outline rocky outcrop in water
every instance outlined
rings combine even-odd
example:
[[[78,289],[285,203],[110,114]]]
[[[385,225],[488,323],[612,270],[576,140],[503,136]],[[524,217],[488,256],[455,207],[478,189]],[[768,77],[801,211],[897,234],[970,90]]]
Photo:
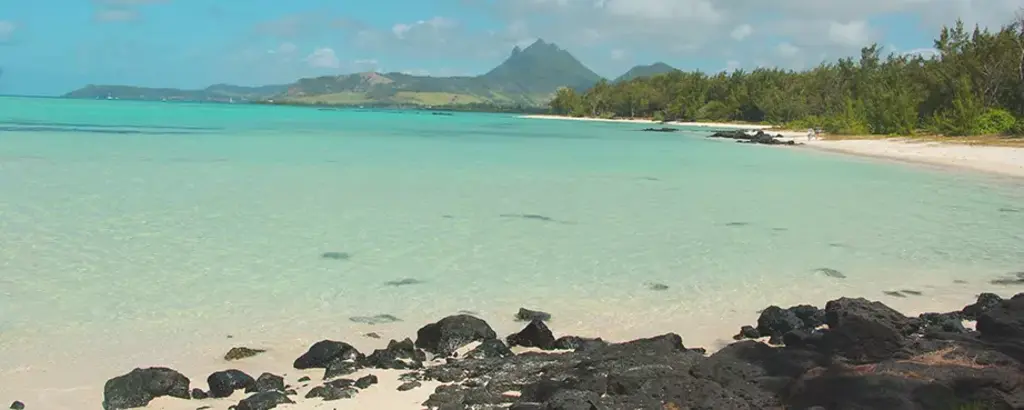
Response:
[[[718,131],[707,137],[710,138],[723,138],[736,140],[737,142],[744,143],[762,144],[769,145],[797,145],[793,140],[785,141],[778,139],[784,137],[780,134],[773,136],[766,133],[762,130],[757,130],[755,133],[751,134],[744,130],[729,130],[727,131]]]
[[[423,405],[432,409],[866,409],[1024,409],[1024,293],[1005,301],[994,294],[981,294],[978,301],[959,311],[908,317],[879,302],[858,298],[842,298],[828,302],[823,309],[807,305],[785,308],[771,306],[762,311],[755,326],[744,326],[737,338],[770,337],[778,347],[748,339],[736,342],[707,357],[700,348],[687,348],[678,334],[670,333],[618,344],[576,336],[556,337],[544,321],[535,318],[503,343],[484,320],[466,314],[450,316],[420,328],[416,340],[393,341],[367,356],[342,341],[318,341],[294,363],[296,368],[407,369],[396,392],[419,389],[429,381],[440,383]],[[170,369],[135,369],[106,383],[104,408],[142,407],[153,398],[166,395],[188,399],[188,379]],[[293,400],[295,391],[286,391],[283,378],[265,372],[255,381],[227,370],[209,376],[225,389],[210,383],[211,393],[242,388],[254,393],[237,404],[237,409],[270,409]],[[363,389],[381,388],[373,374],[354,379],[333,378],[305,393],[306,400],[343,400],[357,397]],[[511,353],[509,345],[562,351]],[[959,321],[976,318],[978,331],[963,328]],[[479,344],[460,357],[454,355],[471,343]],[[431,363],[424,350],[436,354]]]

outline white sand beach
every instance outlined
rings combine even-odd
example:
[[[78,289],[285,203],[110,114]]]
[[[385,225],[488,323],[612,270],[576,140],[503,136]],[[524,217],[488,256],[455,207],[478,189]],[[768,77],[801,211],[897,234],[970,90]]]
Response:
[[[554,115],[524,115],[519,118],[634,123],[667,125],[724,129],[762,129],[771,134],[780,134],[784,136],[783,140],[793,140],[809,148],[830,152],[906,162],[957,168],[1015,177],[1024,177],[1024,148],[971,145],[953,143],[919,142],[898,138],[887,139],[841,140],[830,140],[826,139],[808,140],[805,132],[772,130],[770,126],[765,125],[700,122],[667,122],[663,123],[642,119],[614,119],[567,117]]]
[[[723,129],[768,129],[772,126],[751,124],[722,123],[706,122],[677,122],[673,121],[665,122],[661,122],[644,119],[612,119],[581,117],[570,117],[554,115],[523,115],[518,118],[531,119],[538,119],[559,120],[582,121],[615,122],[645,124],[655,124],[694,127],[701,127]]]
[[[918,142],[899,138],[887,139],[841,140],[807,140],[806,135],[798,132],[779,132],[789,139],[802,143],[807,147],[824,151],[916,163],[964,169],[1020,178],[1024,176],[1024,148],[956,144],[958,143]]]

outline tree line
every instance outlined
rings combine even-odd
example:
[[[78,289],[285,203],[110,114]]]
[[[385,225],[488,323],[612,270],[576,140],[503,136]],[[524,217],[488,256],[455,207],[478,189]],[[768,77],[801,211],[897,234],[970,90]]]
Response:
[[[876,44],[863,48],[858,59],[852,57],[824,63],[802,72],[769,68],[713,74],[677,71],[613,84],[603,80],[588,90],[559,89],[549,105],[552,114],[611,118],[620,117],[686,121],[717,121],[767,123],[795,128],[821,128],[828,133],[902,135],[929,133],[953,136],[976,135],[1024,135],[1024,14],[1018,14],[1016,21],[995,31],[976,27],[969,31],[959,19],[953,26],[943,27],[934,42],[937,55],[927,56],[890,53],[882,58],[882,49]]]

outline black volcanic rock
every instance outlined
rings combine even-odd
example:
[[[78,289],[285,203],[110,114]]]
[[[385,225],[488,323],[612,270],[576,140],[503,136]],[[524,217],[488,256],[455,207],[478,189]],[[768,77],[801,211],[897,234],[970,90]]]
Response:
[[[378,383],[378,379],[377,376],[371,374],[360,378],[356,380],[353,384],[356,388],[365,389],[373,385]]]
[[[214,372],[206,379],[209,386],[209,396],[215,398],[221,398],[231,396],[235,390],[249,390],[254,388],[256,381],[249,375],[239,370],[233,369],[229,370]]]
[[[896,357],[909,342],[905,337],[918,329],[910,319],[880,302],[874,302],[861,298],[841,298],[828,302],[825,309],[827,322],[829,329],[824,341],[834,353],[839,354],[855,363],[867,363]]]
[[[276,391],[268,391],[254,394],[242,400],[235,406],[235,410],[269,410],[275,408],[281,404],[295,404],[284,392]]]
[[[543,311],[537,311],[524,308],[520,308],[515,316],[516,320],[521,321],[525,321],[529,322],[535,320],[550,321],[552,316],[548,313]]]
[[[710,409],[889,409],[928,410],[1024,408],[1024,293],[978,310],[978,332],[962,332],[958,327],[963,311],[906,316],[881,303],[859,298],[842,298],[828,302],[824,311],[808,305],[764,309],[764,327],[786,345],[777,347],[749,340],[729,344],[707,357],[701,348],[687,348],[676,333],[612,344],[599,340],[568,336],[553,341],[544,321],[536,320],[527,325],[528,335],[515,335],[538,345],[550,343],[556,348],[576,350],[513,354],[481,319],[450,317],[432,325],[418,338],[450,351],[471,340],[482,344],[462,357],[451,357],[401,375],[402,391],[417,388],[429,381],[441,383],[422,406],[440,409]],[[425,355],[409,340],[395,341],[366,358],[340,359],[329,353],[329,369],[342,366],[350,370],[369,364],[389,366],[393,360],[418,360]],[[108,382],[107,399],[112,397],[110,386],[129,392],[146,391],[144,402],[173,390],[178,397],[187,398],[188,379],[164,368],[156,374],[167,383]],[[265,373],[250,389],[263,390],[237,404],[237,410],[268,409],[288,401],[281,378]],[[377,382],[375,375],[357,379],[339,378],[310,389],[307,397],[335,400],[352,397]],[[229,374],[224,384],[245,385],[245,377]],[[744,333],[761,334],[750,326]]]
[[[509,346],[535,347],[547,350],[554,349],[556,340],[553,335],[550,329],[546,326],[544,322],[539,320],[534,320],[527,324],[520,332],[508,336],[506,340]]]
[[[554,341],[554,349],[579,351],[583,351],[607,346],[609,344],[600,338],[587,338],[575,336],[564,336]]]
[[[328,380],[352,374],[361,369],[361,366],[359,362],[351,361],[334,361],[329,364],[325,370],[323,380]]]
[[[252,357],[265,352],[265,350],[259,349],[253,349],[245,347],[233,347],[225,354],[224,359],[227,361],[232,361]]]
[[[305,398],[321,398],[325,401],[331,401],[350,398],[354,397],[359,392],[354,388],[344,386],[346,387],[330,384],[327,384],[315,387],[306,394]]]
[[[710,138],[719,138],[732,139],[738,142],[747,143],[771,145],[796,145],[795,141],[782,141],[776,138],[780,138],[784,137],[780,134],[774,137],[766,133],[762,130],[758,130],[753,134],[749,134],[744,130],[729,130],[727,131],[717,131],[707,137]]]
[[[107,381],[104,386],[104,394],[103,409],[108,410],[126,409],[146,406],[154,398],[168,396],[185,399],[189,399],[190,380],[179,372],[168,368],[153,367],[145,369],[137,368],[124,375],[113,378]]]
[[[265,372],[260,375],[252,386],[246,389],[246,392],[256,392],[279,391],[284,391],[285,387],[284,378],[280,376]]]
[[[478,346],[466,354],[466,358],[474,359],[493,358],[502,358],[512,356],[513,352],[501,341],[497,339],[486,339]]]
[[[1000,301],[998,305],[992,307],[986,310],[978,316],[977,324],[977,328],[983,338],[991,340],[1007,339],[1014,340],[1024,340],[1024,293],[1015,296],[1008,300]]]
[[[326,368],[333,362],[347,360],[358,360],[362,358],[362,354],[352,346],[343,342],[327,340],[323,340],[312,345],[309,350],[294,361],[293,367],[297,369]]]
[[[429,324],[418,330],[415,346],[424,350],[440,356],[448,356],[467,344],[476,341],[482,341],[496,338],[496,332],[483,320],[470,315],[462,314],[446,317],[435,323]]]
[[[1003,299],[998,295],[991,293],[981,293],[978,297],[976,302],[970,305],[965,306],[961,311],[963,318],[967,320],[977,320],[979,315],[990,309],[999,306]]]
[[[364,359],[359,363],[363,366],[381,369],[416,369],[422,367],[422,362],[426,360],[426,356],[422,350],[416,348],[413,341],[407,338],[402,341],[391,340],[386,349],[378,349]]]

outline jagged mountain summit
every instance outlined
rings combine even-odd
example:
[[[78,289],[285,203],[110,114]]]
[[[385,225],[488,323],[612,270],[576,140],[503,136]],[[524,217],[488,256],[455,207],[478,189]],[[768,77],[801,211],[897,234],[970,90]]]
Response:
[[[602,79],[567,51],[554,44],[539,39],[525,48],[515,47],[505,61],[486,73],[478,76],[448,77],[417,76],[403,73],[385,73],[369,72],[300,79],[288,85],[255,87],[217,85],[201,90],[186,90],[117,86],[91,85],[64,95],[71,98],[107,98],[157,100],[215,101],[234,100],[262,100],[273,99],[280,102],[317,103],[340,105],[385,104],[438,105],[469,103],[544,105],[560,87],[587,89]]]

